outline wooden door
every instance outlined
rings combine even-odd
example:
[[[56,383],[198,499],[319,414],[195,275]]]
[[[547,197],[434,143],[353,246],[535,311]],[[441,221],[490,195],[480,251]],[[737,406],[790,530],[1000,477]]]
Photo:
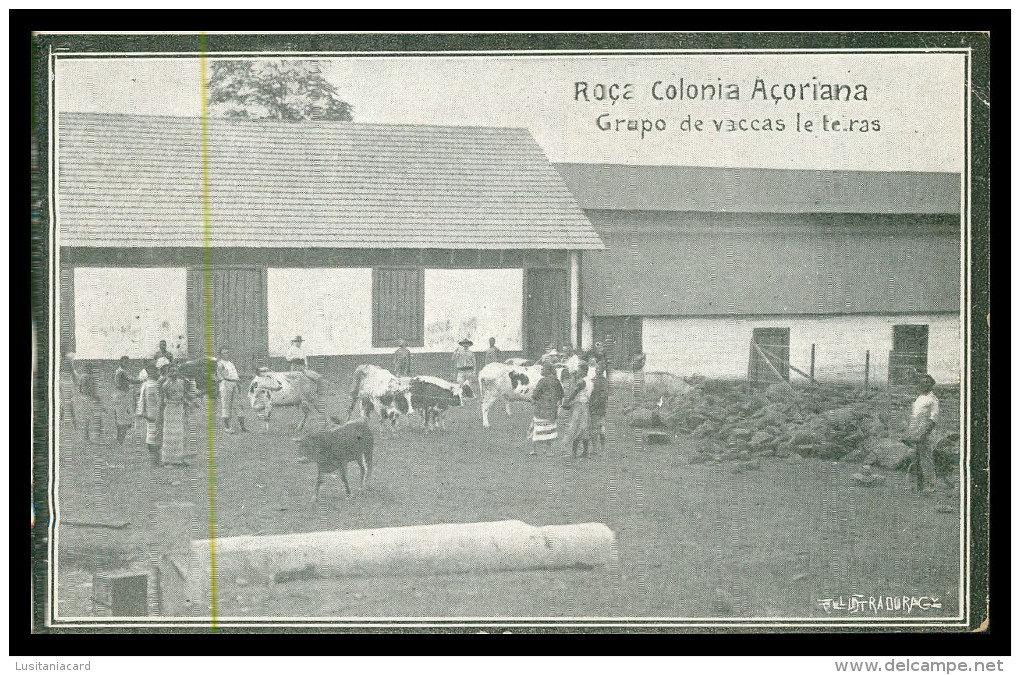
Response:
[[[207,330],[211,333],[213,355],[217,355],[223,346],[231,349],[232,359],[242,378],[253,377],[257,361],[264,361],[268,354],[268,333],[265,286],[266,274],[264,268],[249,266],[224,266],[210,268],[211,322],[207,323],[205,295],[204,268],[188,268],[188,340],[190,357],[195,358],[206,354]]]
[[[749,364],[749,381],[754,382],[778,382],[777,371],[782,379],[789,381],[790,335],[790,328],[754,328],[753,333]]]
[[[551,343],[558,349],[573,342],[570,336],[570,310],[568,276],[567,270],[551,268],[528,268],[525,273],[527,294],[525,301],[525,316],[526,334],[525,351],[528,358],[535,359],[539,358],[547,345]]]
[[[922,375],[927,373],[927,364],[929,329],[927,324],[921,325],[893,325],[893,348],[890,353],[888,378],[890,384],[909,384],[916,375]]]
[[[601,341],[605,347],[610,368],[614,370],[631,370],[634,358],[643,351],[642,340],[642,318],[638,316],[616,316],[612,317],[593,317],[593,337],[595,341]]]

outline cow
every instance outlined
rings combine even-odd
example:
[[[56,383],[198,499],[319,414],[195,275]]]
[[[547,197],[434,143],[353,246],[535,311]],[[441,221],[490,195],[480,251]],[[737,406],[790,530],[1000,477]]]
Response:
[[[450,407],[463,406],[463,399],[473,398],[474,394],[468,382],[458,384],[449,382],[441,378],[429,376],[418,376],[410,379],[411,408],[422,413],[424,429],[428,430],[430,418],[436,428],[443,426],[441,422],[441,413]]]
[[[300,406],[303,416],[296,429],[300,431],[306,426],[312,411],[324,415],[321,393],[323,378],[317,373],[308,369],[292,371],[276,372],[261,368],[248,387],[248,396],[251,407],[264,421],[264,430],[268,432],[271,413],[274,406]]]
[[[505,404],[507,415],[511,415],[509,402],[514,401],[531,402],[534,389],[541,377],[542,365],[537,363],[529,366],[518,366],[505,363],[489,363],[479,373],[479,384],[482,401],[482,419],[484,428],[490,426],[488,419],[488,410],[497,399],[502,399]],[[555,365],[557,379],[563,380],[563,372],[576,373],[580,365],[580,358],[574,354],[562,363]]]
[[[359,413],[362,419],[367,419],[373,410],[378,411],[381,421],[390,420],[395,431],[398,417],[402,414],[409,414],[412,410],[410,390],[411,378],[396,377],[389,370],[369,364],[357,366],[354,373],[351,390],[351,404],[347,414],[349,420],[356,405],[359,409]]]
[[[342,424],[334,417],[331,424],[324,431],[309,433],[298,441],[298,453],[306,460],[315,462],[317,466],[317,479],[313,502],[318,500],[323,477],[338,472],[349,499],[352,495],[346,474],[346,465],[351,462],[357,462],[361,471],[361,491],[366,489],[372,473],[374,438],[366,420],[355,420]]]

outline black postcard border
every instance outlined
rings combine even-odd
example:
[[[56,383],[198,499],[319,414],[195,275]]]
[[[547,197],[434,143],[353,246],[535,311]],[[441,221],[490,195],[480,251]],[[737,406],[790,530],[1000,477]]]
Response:
[[[953,16],[953,25],[996,25],[995,32],[799,32],[631,33],[535,32],[455,34],[383,34],[207,35],[207,51],[334,51],[395,51],[546,49],[585,51],[604,49],[773,49],[966,48],[972,49],[971,252],[971,413],[972,483],[971,622],[976,640],[964,633],[941,633],[937,629],[908,634],[876,625],[872,628],[756,627],[727,628],[661,627],[607,628],[551,625],[537,628],[511,628],[512,633],[698,633],[698,640],[678,642],[659,653],[693,654],[733,653],[733,633],[741,633],[741,653],[881,653],[976,654],[1009,653],[1009,453],[995,457],[994,474],[978,468],[988,466],[989,431],[990,233],[990,180],[1008,175],[1008,149],[997,155],[990,145],[990,82],[1005,82],[1008,74],[1008,12],[980,15],[970,12]],[[12,589],[23,589],[25,577],[32,577],[32,606],[12,605],[11,652],[28,654],[125,654],[124,641],[103,639],[108,635],[134,633],[129,650],[140,654],[187,653],[179,641],[172,647],[162,635],[209,635],[188,643],[196,648],[208,638],[218,654],[294,653],[278,636],[290,641],[297,634],[335,633],[420,634],[406,654],[443,652],[427,635],[437,633],[502,633],[500,626],[410,628],[405,626],[302,628],[267,627],[221,628],[212,636],[208,628],[46,628],[44,615],[46,583],[47,451],[48,311],[49,293],[47,192],[43,189],[32,198],[31,257],[31,308],[36,341],[34,377],[34,487],[15,485],[11,495],[11,551],[23,551],[27,533],[32,557],[16,557],[12,569]],[[32,93],[29,131],[23,151],[30,151],[33,138],[42,139],[37,160],[42,170],[25,188],[46,188],[48,50],[89,51],[199,51],[199,36],[58,35],[28,35],[12,44],[12,64],[24,63]],[[319,653],[378,653],[375,639]],[[997,212],[1008,213],[1008,189],[1001,178]],[[26,499],[34,506],[36,527],[26,529]],[[999,120],[1008,119],[1008,99],[1002,98],[995,104]],[[575,652],[561,641],[554,653],[593,653],[590,648]],[[44,14],[35,18],[33,28],[52,28]],[[24,163],[11,176],[25,176]],[[486,643],[484,653],[502,653]],[[18,468],[18,454],[12,457],[12,469]],[[503,647],[509,653],[521,653],[518,648]],[[1009,128],[999,125],[1002,140]],[[993,159],[999,171],[990,172]],[[797,639],[811,633],[812,640]]]

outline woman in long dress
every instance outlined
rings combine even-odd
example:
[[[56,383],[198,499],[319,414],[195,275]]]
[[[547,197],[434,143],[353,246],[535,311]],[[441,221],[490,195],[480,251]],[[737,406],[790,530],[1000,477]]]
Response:
[[[590,420],[589,398],[590,394],[586,378],[588,371],[588,365],[582,361],[570,393],[563,399],[563,408],[569,411],[564,440],[565,448],[564,455],[573,457],[577,456],[578,444],[583,445],[581,456],[587,456],[589,448]]]
[[[163,400],[163,442],[161,454],[162,463],[168,465],[187,465],[186,457],[195,454],[191,447],[189,409],[195,406],[197,396],[192,383],[182,377],[176,364],[170,364],[160,386]]]
[[[136,415],[144,419],[145,423],[145,442],[152,464],[156,466],[160,465],[160,448],[163,442],[162,438],[163,430],[163,406],[162,395],[157,368],[150,366],[145,369],[146,377],[140,389]]]
[[[534,410],[532,423],[528,434],[533,443],[532,449],[527,455],[532,456],[537,455],[540,449],[546,450],[557,437],[557,416],[559,406],[564,394],[563,388],[556,376],[555,368],[551,364],[547,363],[542,366],[542,375],[533,392],[533,398]]]

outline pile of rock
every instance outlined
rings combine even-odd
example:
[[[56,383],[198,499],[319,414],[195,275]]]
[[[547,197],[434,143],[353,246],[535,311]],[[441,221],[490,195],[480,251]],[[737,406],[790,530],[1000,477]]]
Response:
[[[687,391],[664,394],[631,412],[632,424],[639,426],[663,426],[677,433],[685,433],[707,441],[705,455],[725,459],[742,459],[761,456],[787,457],[793,455],[831,459],[847,459],[889,468],[899,468],[909,460],[912,450],[894,438],[902,423],[889,411],[904,408],[908,402],[886,392],[866,391],[847,386],[819,385],[794,388],[785,383],[772,385],[763,391],[750,389],[742,382],[723,383],[692,381]]]

